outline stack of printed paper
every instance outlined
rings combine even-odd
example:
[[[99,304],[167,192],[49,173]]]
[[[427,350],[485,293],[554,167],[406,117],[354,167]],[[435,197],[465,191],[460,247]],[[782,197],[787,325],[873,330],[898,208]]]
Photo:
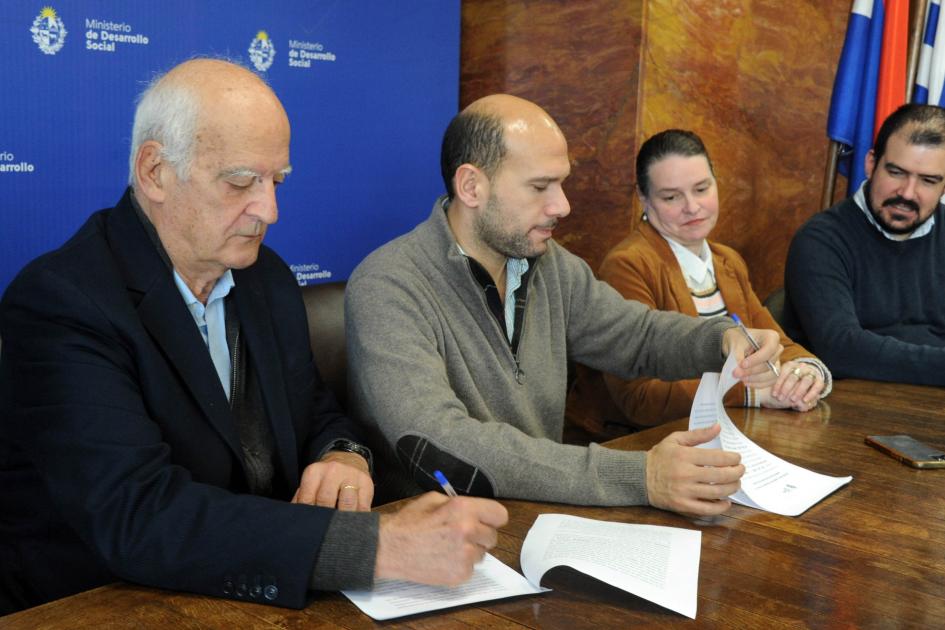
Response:
[[[725,394],[737,381],[732,375],[736,361],[730,356],[720,373],[705,373],[696,394],[691,411],[689,429],[709,427],[717,422],[721,424],[721,433],[714,441],[700,445],[704,448],[718,448],[739,453],[746,468],[745,474],[741,480],[741,489],[729,498],[735,502],[755,508],[787,516],[797,516],[828,495],[852,480],[852,476],[834,477],[821,474],[797,466],[775,456],[748,439],[733,423],[727,414],[723,402]]]

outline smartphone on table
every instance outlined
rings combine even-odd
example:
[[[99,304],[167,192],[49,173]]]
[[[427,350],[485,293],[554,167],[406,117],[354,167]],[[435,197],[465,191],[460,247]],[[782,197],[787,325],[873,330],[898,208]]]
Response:
[[[887,435],[883,436],[875,435],[864,438],[866,443],[907,465],[917,468],[945,468],[945,453],[935,449],[907,435]]]

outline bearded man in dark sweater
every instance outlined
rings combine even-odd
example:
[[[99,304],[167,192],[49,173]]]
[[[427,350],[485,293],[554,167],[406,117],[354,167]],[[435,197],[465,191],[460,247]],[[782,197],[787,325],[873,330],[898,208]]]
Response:
[[[868,178],[854,196],[811,218],[795,235],[789,250],[785,274],[787,330],[792,339],[808,337],[804,343],[826,362],[836,379],[846,377],[945,386],[945,219],[941,198],[945,189],[945,109],[935,106],[907,104],[899,108],[884,121],[865,163]]]

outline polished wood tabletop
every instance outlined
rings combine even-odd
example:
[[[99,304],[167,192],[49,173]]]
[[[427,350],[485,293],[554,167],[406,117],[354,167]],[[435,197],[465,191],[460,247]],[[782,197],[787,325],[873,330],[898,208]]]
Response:
[[[566,568],[553,569],[542,582],[554,590],[543,594],[464,607],[376,624],[339,594],[315,595],[306,609],[296,611],[122,584],[105,586],[0,619],[0,628],[155,627],[220,628],[464,628],[622,628],[626,627],[791,628],[943,627],[945,623],[945,470],[917,470],[904,465],[864,444],[866,434],[907,434],[945,451],[945,389],[858,381],[838,381],[829,400],[810,413],[749,409],[728,409],[733,421],[758,445],[793,463],[830,475],[853,475],[853,481],[797,517],[785,517],[739,506],[707,523],[647,507],[591,508],[505,500],[511,518],[493,554],[519,571],[518,555],[524,536],[540,513],[564,513],[604,520],[699,529],[702,533],[697,616],[695,621]],[[687,423],[682,420],[610,442],[616,448],[644,450]]]

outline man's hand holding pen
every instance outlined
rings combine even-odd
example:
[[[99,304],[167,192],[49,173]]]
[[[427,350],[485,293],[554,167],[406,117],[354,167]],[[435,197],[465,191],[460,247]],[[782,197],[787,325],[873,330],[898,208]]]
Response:
[[[470,497],[460,497],[442,472],[438,470],[433,474],[447,496],[431,492],[411,501],[397,513],[381,515],[375,577],[387,579],[403,579],[425,584],[455,586],[467,581],[473,575],[474,567],[497,542],[497,530],[508,522],[508,512],[504,506],[493,500]]]
[[[772,330],[746,328],[742,326],[737,326],[724,331],[721,351],[727,356],[734,354],[739,363],[732,374],[747,386],[754,388],[761,388],[773,386],[778,377],[779,356],[783,350],[778,333]]]
[[[472,576],[475,564],[481,560],[486,552],[497,544],[498,529],[508,522],[508,513],[505,507],[494,500],[464,496],[460,497],[449,497],[439,493],[429,492],[412,500],[395,513],[383,513],[380,518],[375,576],[379,579],[399,579],[434,585],[455,586],[465,582]]]

